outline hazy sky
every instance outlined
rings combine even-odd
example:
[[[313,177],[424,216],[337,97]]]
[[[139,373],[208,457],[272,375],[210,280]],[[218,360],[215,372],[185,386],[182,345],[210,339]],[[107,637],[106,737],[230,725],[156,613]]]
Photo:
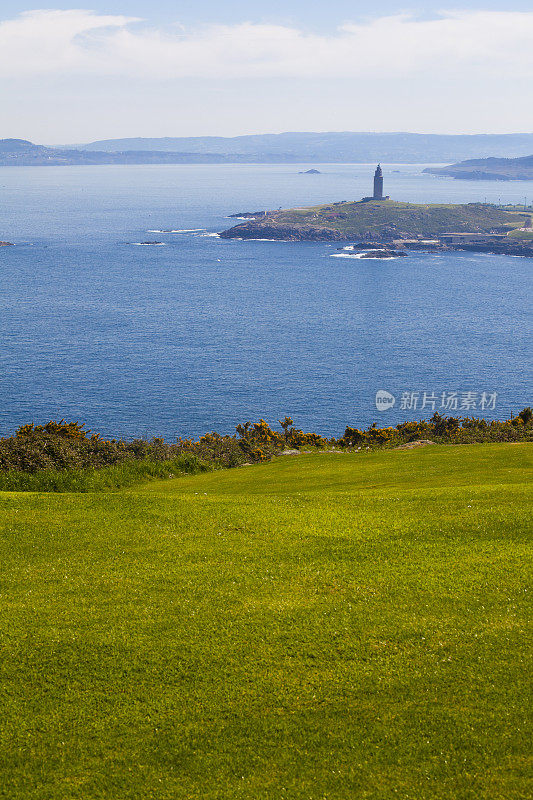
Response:
[[[426,132],[494,132],[533,131],[533,10],[530,0],[456,2],[447,6],[445,0],[406,3],[390,0],[374,2],[271,0],[266,4],[240,0],[171,2],[167,0],[92,0],[83,10],[70,3],[52,2],[46,10],[15,0],[1,0],[0,13],[0,138],[15,137],[46,143],[80,142],[125,136],[227,135],[294,130],[404,130]]]

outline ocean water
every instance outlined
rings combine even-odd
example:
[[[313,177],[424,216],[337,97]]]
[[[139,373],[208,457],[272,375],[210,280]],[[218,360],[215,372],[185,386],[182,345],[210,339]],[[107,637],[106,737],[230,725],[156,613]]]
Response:
[[[310,166],[304,165],[170,165],[0,169],[0,239],[14,242],[17,246],[0,248],[0,435],[10,434],[21,423],[59,418],[76,419],[107,436],[198,435],[208,430],[232,433],[237,422],[264,418],[273,423],[288,413],[299,427],[325,434],[342,434],[346,425],[386,425],[430,415],[457,392],[458,413],[501,419],[531,403],[530,310],[532,259],[467,253],[432,255],[418,253],[388,261],[338,258],[339,244],[220,240],[215,233],[231,225],[229,213],[358,198],[370,192],[374,165],[322,165],[320,175],[297,174]],[[385,165],[385,191],[397,200],[522,202],[533,198],[533,183],[476,183],[422,175],[423,165]],[[374,399],[380,389],[395,396],[395,406],[378,412]],[[140,246],[146,239],[163,243],[157,246]]]

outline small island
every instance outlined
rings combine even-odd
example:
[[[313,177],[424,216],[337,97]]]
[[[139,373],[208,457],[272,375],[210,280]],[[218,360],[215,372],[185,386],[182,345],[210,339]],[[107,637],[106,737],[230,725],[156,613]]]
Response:
[[[4,241],[0,241],[0,247],[3,246],[14,246],[12,242]]]
[[[533,230],[532,213],[515,206],[501,207],[487,203],[443,204],[409,203],[392,200],[383,195],[383,178],[379,165],[374,176],[374,195],[358,201],[345,201],[316,206],[259,212],[247,215],[246,221],[220,233],[222,239],[277,239],[291,241],[358,241],[363,248],[373,242],[375,247],[415,249],[464,249],[495,253],[533,256]]]

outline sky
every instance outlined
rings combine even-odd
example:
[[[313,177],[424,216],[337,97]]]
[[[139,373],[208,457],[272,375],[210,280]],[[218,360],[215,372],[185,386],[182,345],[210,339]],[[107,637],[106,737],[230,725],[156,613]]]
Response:
[[[165,0],[91,0],[82,7],[50,0],[46,7],[13,0],[0,1],[0,138],[23,138],[44,144],[79,143],[100,139],[139,136],[235,135],[289,131],[406,131],[436,133],[500,133],[533,131],[533,9],[530,0],[477,0],[447,4],[445,0],[406,3],[390,0],[380,2],[271,0],[267,3],[238,0],[185,2]]]

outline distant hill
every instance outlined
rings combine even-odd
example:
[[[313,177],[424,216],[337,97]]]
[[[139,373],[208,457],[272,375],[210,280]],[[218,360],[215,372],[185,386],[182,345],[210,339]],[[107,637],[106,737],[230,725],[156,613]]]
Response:
[[[20,139],[0,139],[0,166],[38,166],[120,164],[202,164],[249,163],[373,163],[378,161],[392,163],[441,163],[458,159],[467,155],[496,155],[500,152],[506,156],[529,154],[526,159],[515,159],[525,163],[533,150],[533,134],[519,134],[472,136],[446,136],[414,134],[346,133],[297,133],[291,134],[246,136],[231,138],[212,137],[157,139],[122,139],[97,142],[88,145],[48,147]],[[516,160],[511,158],[489,160],[510,164]],[[436,174],[452,174],[443,170],[453,169],[447,166],[440,172],[435,168]],[[462,163],[453,166],[462,169]],[[474,164],[478,162],[470,161],[464,164]]]
[[[533,180],[533,155],[520,158],[492,158],[467,160],[440,168],[426,168],[424,172],[461,179],[476,180]]]
[[[279,159],[284,161],[326,163],[344,162],[367,163],[382,161],[392,163],[443,163],[470,158],[483,158],[489,156],[515,157],[529,155],[533,150],[533,133],[523,134],[450,135],[405,133],[351,132],[263,134],[233,137],[143,138],[128,138],[97,141],[90,144],[75,146],[85,152],[96,151],[114,152],[137,151],[152,151],[220,154],[239,156],[252,156],[256,161],[267,162]]]
[[[218,153],[198,153],[155,151],[132,151],[119,152],[91,151],[41,146],[22,139],[0,139],[0,166],[56,166],[118,164],[196,164],[245,163],[252,163],[260,159],[250,155],[229,155]],[[273,155],[269,162],[278,163],[286,161],[282,156]]]

